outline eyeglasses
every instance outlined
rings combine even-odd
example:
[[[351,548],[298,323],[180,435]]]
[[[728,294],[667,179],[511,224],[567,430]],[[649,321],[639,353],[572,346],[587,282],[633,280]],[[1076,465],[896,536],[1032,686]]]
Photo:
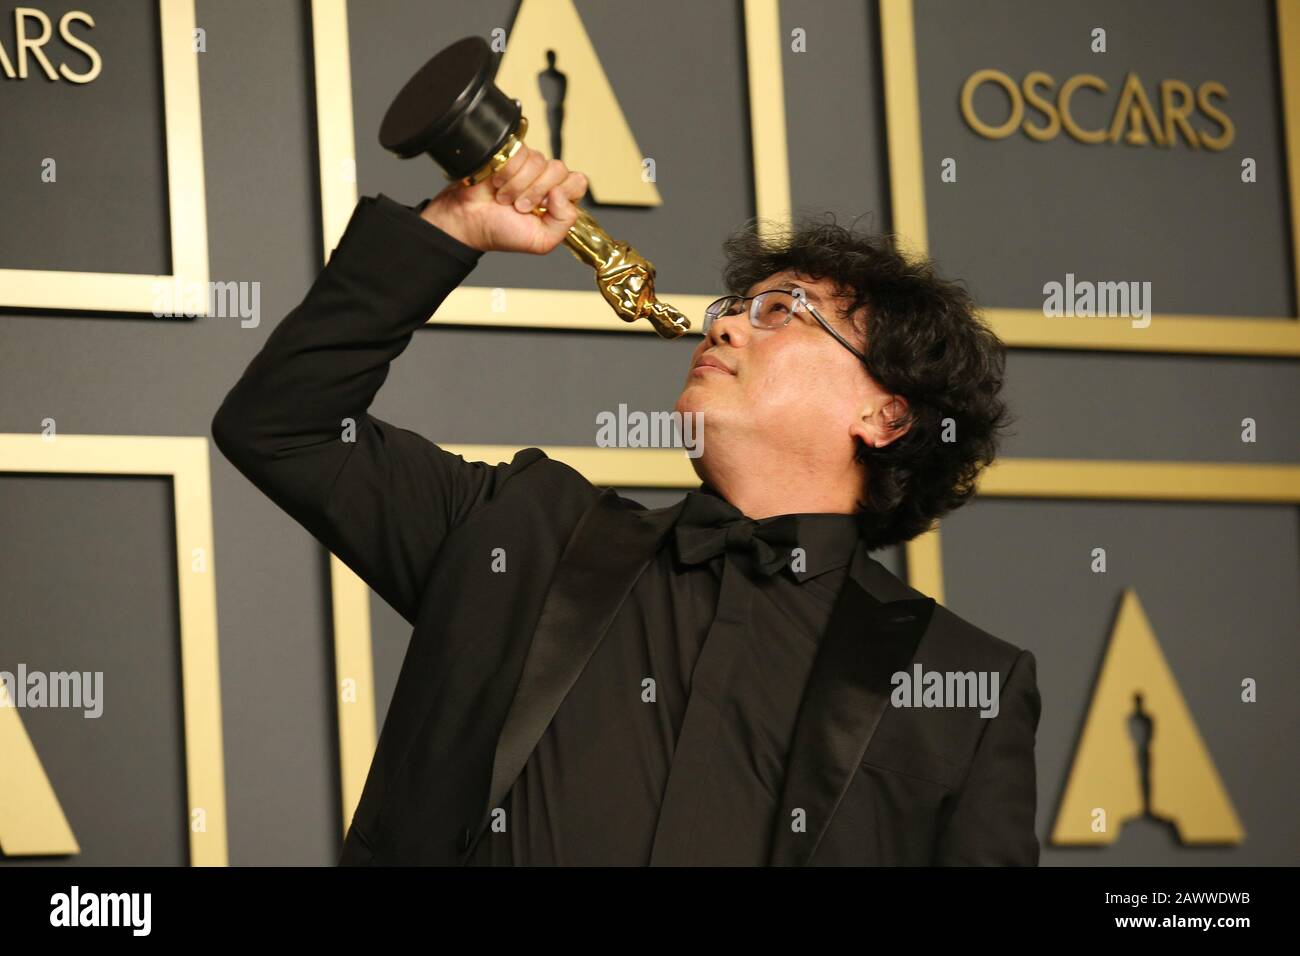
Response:
[[[862,361],[866,363],[866,356],[852,345],[839,333],[831,325],[807,299],[803,288],[796,287],[791,290],[774,289],[761,292],[751,297],[729,295],[717,299],[706,308],[703,326],[703,331],[706,335],[714,322],[723,317],[738,315],[748,306],[748,316],[751,326],[763,329],[779,329],[787,325],[796,315],[809,314],[842,345]]]

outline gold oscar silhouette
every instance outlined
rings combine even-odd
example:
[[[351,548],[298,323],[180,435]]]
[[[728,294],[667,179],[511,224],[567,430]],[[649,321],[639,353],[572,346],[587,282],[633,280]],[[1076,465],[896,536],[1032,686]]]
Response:
[[[1231,845],[1240,843],[1245,834],[1225,787],[1134,590],[1125,588],[1090,703],[1051,834],[1053,846],[1105,846],[1115,844],[1123,832],[1131,840],[1158,833],[1168,834],[1184,845]]]

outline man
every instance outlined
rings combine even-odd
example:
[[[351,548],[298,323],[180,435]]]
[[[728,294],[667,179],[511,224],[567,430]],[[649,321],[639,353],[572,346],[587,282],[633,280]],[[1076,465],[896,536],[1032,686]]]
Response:
[[[469,188],[454,184],[413,210],[383,195],[361,200],[340,243],[302,303],[279,324],[215,415],[217,446],[244,474],[362,577],[415,627],[340,862],[346,864],[840,865],[845,864],[1036,864],[1034,740],[1040,707],[1033,655],[985,633],[900,581],[866,552],[910,539],[968,497],[1007,417],[1000,399],[1002,344],[975,318],[966,294],[876,241],[828,224],[806,226],[777,248],[744,229],[728,241],[727,295],[711,306],[677,408],[703,414],[702,486],[673,507],[649,510],[529,447],[501,465],[470,462],[367,412],[395,357],[487,250],[547,254],[563,240],[588,185],[584,176],[525,148],[494,178]],[[905,680],[921,672],[992,681],[993,707],[905,691]]]

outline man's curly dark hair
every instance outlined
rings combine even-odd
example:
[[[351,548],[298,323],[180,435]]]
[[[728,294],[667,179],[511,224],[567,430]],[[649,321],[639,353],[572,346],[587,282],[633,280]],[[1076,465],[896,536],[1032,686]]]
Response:
[[[908,412],[890,424],[912,423],[908,433],[879,449],[859,442],[856,458],[868,466],[864,500],[859,502],[858,520],[867,547],[873,550],[907,541],[930,528],[936,519],[965,503],[974,493],[978,474],[995,459],[1002,433],[1012,422],[1011,413],[999,394],[1004,382],[1006,347],[981,318],[964,284],[942,278],[930,260],[897,253],[886,236],[842,226],[829,213],[815,219],[804,215],[788,227],[751,218],[725,240],[723,279],[729,294],[745,295],[751,287],[779,272],[791,270],[812,280],[829,279],[835,284],[843,315],[864,309],[865,324],[857,317],[854,325],[865,334],[866,369],[882,388],[907,400]]]

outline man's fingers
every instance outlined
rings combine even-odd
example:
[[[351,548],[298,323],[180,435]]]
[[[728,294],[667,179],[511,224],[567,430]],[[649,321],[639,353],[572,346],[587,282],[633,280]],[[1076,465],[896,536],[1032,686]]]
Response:
[[[588,187],[587,177],[581,172],[571,171],[560,185],[551,192],[561,194],[562,200],[566,207],[573,207],[576,216],[576,203],[586,195]]]
[[[550,190],[547,194],[548,225],[553,225],[565,231],[577,221],[580,210],[576,203],[586,192],[588,184],[584,173],[570,172],[562,183]]]
[[[566,197],[575,202],[580,199],[586,194],[589,184],[587,177],[582,172],[571,171],[560,187],[565,193]]]
[[[547,159],[537,150],[526,148],[527,155],[518,169],[497,192],[496,197],[497,201],[503,204],[512,204],[531,185],[547,166]]]
[[[571,201],[560,187],[555,187],[545,196],[547,214],[545,221],[548,226],[566,231],[577,220],[577,212]]]
[[[511,179],[521,169],[531,150],[527,147],[520,147],[503,168],[499,170],[489,179],[489,183],[494,190],[498,189]]]
[[[553,159],[548,162],[539,176],[516,196],[515,208],[521,212],[529,212],[542,202],[544,196],[554,187],[562,183],[569,173],[563,161]]]

